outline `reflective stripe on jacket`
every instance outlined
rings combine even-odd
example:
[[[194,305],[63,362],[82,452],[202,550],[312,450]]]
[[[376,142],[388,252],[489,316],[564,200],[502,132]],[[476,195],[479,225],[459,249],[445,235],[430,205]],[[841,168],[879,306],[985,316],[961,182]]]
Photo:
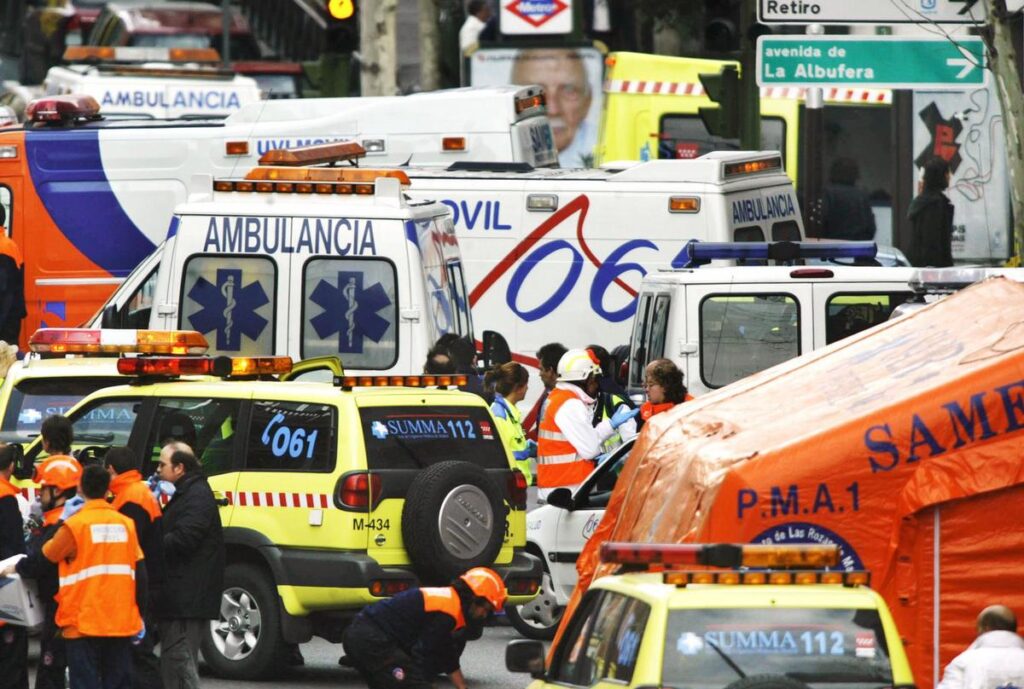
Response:
[[[75,540],[75,555],[69,560],[60,560],[58,567],[60,589],[57,595],[58,609],[55,623],[62,628],[70,627],[85,637],[130,637],[142,630],[142,620],[136,603],[135,566],[141,555],[134,525],[130,519],[120,514],[104,500],[88,500],[80,511],[63,523]]]
[[[454,587],[442,587],[440,588],[421,588],[425,612],[440,612],[448,615],[454,619],[456,631],[466,626],[460,598]]]
[[[540,422],[538,431],[537,486],[541,488],[550,488],[576,485],[583,482],[593,469],[593,462],[580,457],[572,443],[568,441],[556,423],[555,418],[559,410],[568,400],[578,399],[572,392],[555,387],[548,395],[546,412]]]
[[[529,445],[521,419],[521,413],[515,404],[509,403],[501,394],[496,392],[494,400],[491,405],[491,410],[502,438],[504,438],[513,454],[516,467],[525,475],[529,484],[533,484],[533,474],[530,462],[530,452]]]

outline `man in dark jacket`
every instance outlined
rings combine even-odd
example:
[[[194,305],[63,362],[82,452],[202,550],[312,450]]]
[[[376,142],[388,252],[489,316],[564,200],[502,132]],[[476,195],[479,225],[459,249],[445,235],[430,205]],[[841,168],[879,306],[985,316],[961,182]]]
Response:
[[[867,193],[855,185],[859,176],[859,169],[856,162],[849,158],[837,158],[831,165],[829,183],[825,188],[822,212],[823,216],[822,229],[822,236],[835,239],[869,241],[875,238],[876,226],[874,216]]]
[[[952,252],[952,240],[954,207],[944,192],[948,187],[951,174],[948,162],[939,157],[934,157],[926,163],[923,169],[923,180],[922,191],[911,203],[908,215],[911,225],[909,240],[901,248],[913,266],[947,267],[953,265]]]
[[[218,616],[223,587],[225,555],[221,519],[213,493],[191,448],[179,441],[171,441],[162,448],[159,461],[159,477],[174,484],[175,492],[165,509],[162,521],[165,574],[160,611],[161,671],[166,689],[199,689],[199,680],[197,668],[199,644],[203,627]]]
[[[6,214],[4,207],[0,205],[0,340],[17,345],[22,321],[27,314],[24,296],[24,263],[20,247],[9,237],[5,226]]]
[[[160,596],[164,575],[162,516],[160,507],[136,466],[136,457],[130,449],[124,446],[111,448],[104,457],[104,464],[111,477],[109,490],[113,497],[112,506],[119,512],[133,520],[147,566],[148,584],[148,606],[144,621],[149,632],[132,648],[133,674],[132,684],[133,688],[160,689],[162,685],[159,662],[154,652],[155,638],[152,610]]]
[[[17,499],[20,490],[10,482],[16,464],[17,454],[13,446],[0,445],[0,561],[25,553],[24,525]],[[28,689],[27,659],[27,635],[25,627],[10,625],[0,621],[0,689]]]

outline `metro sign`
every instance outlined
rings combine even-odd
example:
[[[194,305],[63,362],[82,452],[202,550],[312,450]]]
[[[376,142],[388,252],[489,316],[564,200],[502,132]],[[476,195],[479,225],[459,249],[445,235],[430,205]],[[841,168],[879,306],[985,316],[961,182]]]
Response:
[[[571,0],[512,0],[501,7],[500,25],[502,34],[513,35],[559,34],[572,32]]]

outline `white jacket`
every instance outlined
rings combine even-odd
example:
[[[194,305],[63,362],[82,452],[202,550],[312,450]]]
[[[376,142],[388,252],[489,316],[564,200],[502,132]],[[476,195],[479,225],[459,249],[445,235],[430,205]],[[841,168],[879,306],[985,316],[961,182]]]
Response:
[[[946,668],[937,689],[1008,689],[1012,687],[1024,689],[1024,640],[1014,632],[997,630],[981,634],[966,650],[955,658]]]
[[[596,426],[592,425],[594,399],[579,387],[570,383],[558,382],[555,388],[571,392],[575,397],[563,403],[553,419],[567,441],[572,444],[580,458],[589,460],[598,457],[603,451],[602,443],[615,432],[609,419],[604,419]]]

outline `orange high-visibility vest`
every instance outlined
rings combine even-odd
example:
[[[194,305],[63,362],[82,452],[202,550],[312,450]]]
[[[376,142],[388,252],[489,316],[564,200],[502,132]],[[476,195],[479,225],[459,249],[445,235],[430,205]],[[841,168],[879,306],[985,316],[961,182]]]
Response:
[[[111,506],[118,511],[127,503],[134,503],[143,508],[150,517],[150,521],[154,522],[162,516],[160,507],[146,483],[144,483],[140,472],[136,470],[130,470],[112,478],[110,485],[110,491],[113,495]]]
[[[565,437],[555,422],[555,417],[563,404],[576,397],[572,392],[556,388],[548,394],[546,411],[540,422],[538,432],[537,487],[542,488],[551,488],[581,484],[594,468],[594,462],[580,458],[575,448]]]
[[[0,476],[0,499],[12,497],[17,501],[17,496],[20,492],[20,490],[12,484],[4,477]],[[0,621],[0,627],[4,627],[7,623],[1,620]]]
[[[443,587],[441,588],[421,588],[425,612],[440,612],[450,615],[455,621],[455,630],[461,629],[465,624],[460,597],[453,587]]]
[[[71,627],[84,637],[130,637],[142,630],[142,620],[136,603],[135,566],[141,554],[133,521],[119,513],[105,500],[88,500],[80,511],[64,523],[74,537],[76,554],[70,561],[62,560],[58,567],[60,589],[56,598],[58,605],[56,624],[62,628]]]

